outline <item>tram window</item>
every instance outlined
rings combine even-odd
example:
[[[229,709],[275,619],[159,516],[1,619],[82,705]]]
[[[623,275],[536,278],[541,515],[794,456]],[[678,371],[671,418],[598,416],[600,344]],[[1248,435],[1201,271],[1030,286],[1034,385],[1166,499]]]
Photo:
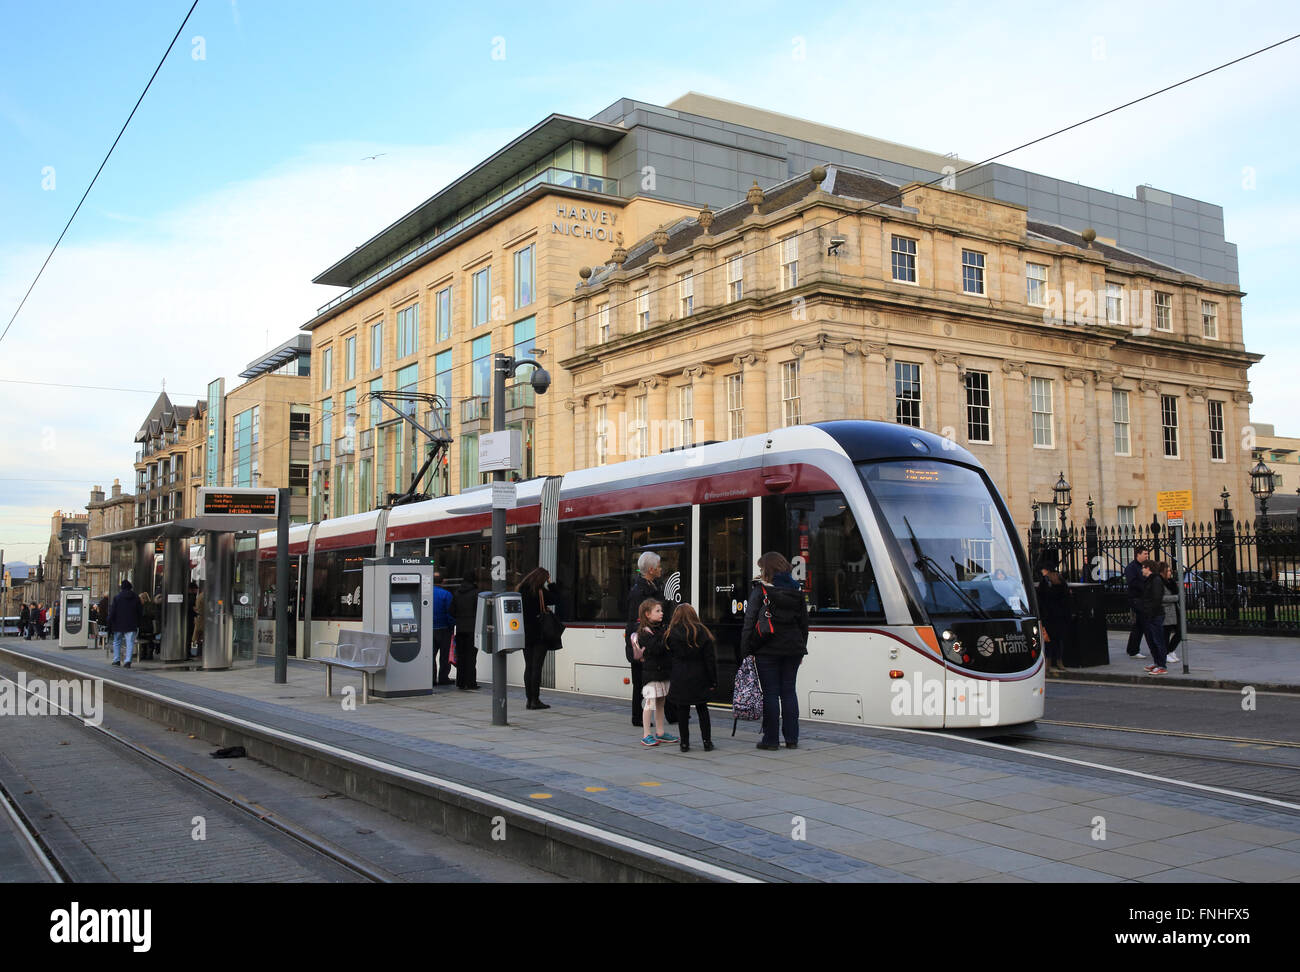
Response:
[[[872,564],[859,527],[842,493],[820,493],[815,494],[763,497],[763,549],[784,553],[792,562],[796,579],[808,598],[810,619],[815,624],[883,622],[884,612]]]
[[[423,539],[414,540],[398,541],[393,544],[393,556],[398,557],[424,557],[426,554],[426,545],[427,541]]]
[[[435,570],[442,575],[445,584],[458,585],[460,581],[468,577],[478,583],[478,569],[487,570],[490,543],[476,537],[472,539],[448,540],[434,537],[430,544],[430,555],[433,559]]]
[[[507,589],[515,590],[525,575],[538,566],[540,557],[539,546],[539,533],[537,527],[523,527],[515,534],[507,536],[506,551],[507,575]],[[551,581],[556,585],[556,578]]]
[[[362,615],[362,560],[375,556],[372,545],[334,550],[316,551],[313,581],[312,613],[315,620],[361,619]]]
[[[557,567],[561,608],[568,608],[568,597],[572,598],[571,618],[581,621],[625,622],[628,610],[626,599],[636,573],[636,561],[644,551],[653,551],[661,556],[662,581],[671,602],[686,599],[690,589],[688,571],[689,508],[561,523]]]

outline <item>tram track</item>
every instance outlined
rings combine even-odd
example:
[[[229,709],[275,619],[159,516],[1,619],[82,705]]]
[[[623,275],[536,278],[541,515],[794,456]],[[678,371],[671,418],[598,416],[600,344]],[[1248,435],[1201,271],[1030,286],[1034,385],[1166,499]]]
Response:
[[[90,724],[72,713],[61,712],[55,717],[63,727],[75,723],[78,733],[88,734],[126,760],[134,759],[165,770],[187,790],[200,792],[237,812],[241,818],[254,821],[281,842],[286,838],[301,851],[325,865],[314,869],[327,876],[331,870],[341,868],[355,880],[371,883],[397,883],[400,878],[354,855],[307,829],[235,793],[213,780],[148,747],[133,741],[105,726]],[[0,778],[0,800],[15,831],[41,870],[53,880],[64,882],[76,880],[76,867],[62,860],[55,841],[46,839],[40,827],[22,808],[22,803]],[[0,671],[0,678],[18,688],[18,683]],[[336,873],[323,879],[338,881],[341,876]],[[93,855],[96,851],[87,845]]]
[[[1132,734],[1167,739],[1172,747],[1179,740],[1213,744],[1281,749],[1285,752],[1300,750],[1300,743],[1270,739],[1052,720],[1038,720],[1036,726],[1052,727],[1048,732],[1022,731],[986,737],[986,741],[1018,751],[1042,752],[1160,776],[1174,781],[1231,788],[1246,794],[1290,802],[1300,800],[1300,757],[1293,761],[1262,759],[1215,751],[1210,744],[1191,750],[1135,745],[1120,738],[1091,738],[1089,734]]]

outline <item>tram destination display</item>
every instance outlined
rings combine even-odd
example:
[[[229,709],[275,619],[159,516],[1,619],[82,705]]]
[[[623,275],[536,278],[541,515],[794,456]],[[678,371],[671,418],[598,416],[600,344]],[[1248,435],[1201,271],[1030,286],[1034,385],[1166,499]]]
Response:
[[[205,488],[199,489],[197,516],[216,515],[255,516],[276,517],[278,512],[278,489],[242,488]]]

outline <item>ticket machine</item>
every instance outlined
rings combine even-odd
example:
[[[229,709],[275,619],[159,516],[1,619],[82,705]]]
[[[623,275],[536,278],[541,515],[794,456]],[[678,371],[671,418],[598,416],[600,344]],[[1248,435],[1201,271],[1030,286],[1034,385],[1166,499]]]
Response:
[[[388,635],[390,639],[389,658],[386,669],[375,674],[373,694],[382,698],[428,695],[433,693],[435,654],[433,638],[433,559],[425,557],[389,557],[363,560],[363,630]]]
[[[90,590],[86,588],[61,588],[59,593],[60,601],[59,615],[60,619],[58,642],[61,649],[87,648],[89,644],[89,618]]]

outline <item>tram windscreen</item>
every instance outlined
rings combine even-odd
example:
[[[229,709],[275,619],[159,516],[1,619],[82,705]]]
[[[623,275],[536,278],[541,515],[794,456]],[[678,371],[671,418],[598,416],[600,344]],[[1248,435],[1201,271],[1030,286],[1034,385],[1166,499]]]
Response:
[[[922,460],[859,464],[861,478],[878,511],[882,526],[894,535],[902,560],[900,573],[910,576],[928,614],[1015,618],[1027,615],[1031,609],[1016,554],[997,502],[981,476],[974,469],[940,462]]]

